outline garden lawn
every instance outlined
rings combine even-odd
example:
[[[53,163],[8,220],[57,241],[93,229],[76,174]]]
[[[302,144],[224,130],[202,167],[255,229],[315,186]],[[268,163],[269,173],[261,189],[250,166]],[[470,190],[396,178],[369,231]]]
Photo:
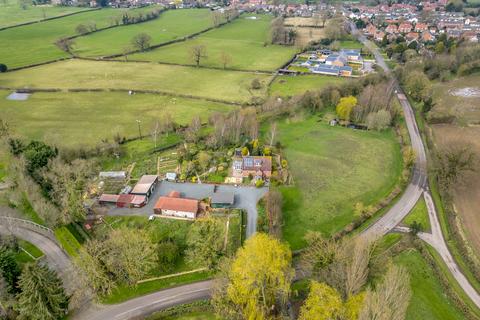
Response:
[[[70,16],[38,23],[9,29],[0,31],[0,61],[8,66],[9,69],[45,62],[68,57],[69,55],[57,47],[55,43],[59,38],[76,35],[75,28],[80,24],[87,24],[91,22],[95,22],[98,29],[109,26],[112,17],[121,16],[125,9],[109,9],[111,8],[85,12]],[[146,8],[134,9],[128,11],[134,13],[152,11],[151,6]],[[0,4],[0,12],[3,10]]]
[[[412,291],[412,295],[407,312],[406,320],[456,320],[465,319],[460,310],[459,311],[446,295],[434,272],[418,251],[414,250],[410,250],[402,253],[394,258],[394,262],[407,268],[410,275],[410,284]]]
[[[199,63],[203,66],[224,68],[221,57],[223,53],[229,55],[232,61],[226,64],[227,68],[247,70],[273,71],[279,68],[285,63],[292,58],[296,51],[294,47],[275,45],[269,44],[270,23],[273,17],[268,15],[242,15],[237,19],[230,23],[201,35],[193,39],[183,42],[177,43],[142,53],[132,55],[128,58],[135,60],[167,62],[172,63],[194,65],[190,52],[193,46],[204,45],[208,56]],[[258,19],[251,19],[255,17]]]
[[[148,63],[134,63],[78,60],[70,60],[7,73],[0,75],[0,86],[19,88],[55,88],[64,90],[69,89],[97,89],[150,90],[162,92],[174,95],[178,94],[206,98],[219,99],[234,102],[247,102],[254,97],[262,97],[266,95],[266,87],[271,75],[259,74],[188,67],[163,65]],[[254,78],[260,79],[263,88],[256,90],[250,90],[251,84]]]
[[[131,39],[138,34],[145,33],[151,36],[151,45],[155,45],[187,36],[201,31],[213,26],[212,15],[210,9],[185,9],[181,10],[170,10],[163,13],[157,19],[142,23],[118,27],[89,35],[77,38],[74,52],[76,55],[89,57],[98,56],[103,56],[117,54],[122,54],[125,50],[129,51],[136,50],[131,44]]]
[[[270,87],[269,92],[271,96],[293,96],[298,94],[302,94],[309,90],[320,90],[326,87],[331,85],[335,85],[343,83],[348,80],[344,78],[331,76],[321,75],[305,75],[297,76],[279,75],[273,82]]]
[[[126,92],[76,93],[34,93],[25,101],[17,101],[5,100],[10,92],[0,90],[0,110],[14,132],[31,139],[38,139],[48,141],[59,146],[94,146],[104,139],[111,140],[117,134],[123,137],[137,137],[139,133],[136,120],[140,120],[143,134],[149,136],[153,128],[154,122],[168,112],[175,122],[183,125],[188,124],[193,117],[199,115],[204,122],[213,112],[228,112],[234,110],[236,106],[193,99],[181,98],[151,94],[137,94],[129,96]]]
[[[35,5],[29,5],[26,9],[22,9],[17,0],[8,0],[0,2],[0,28],[30,22],[42,20],[48,18],[56,17],[71,13],[78,12],[86,9],[86,8],[67,6],[41,5],[33,6]]]
[[[342,49],[361,49],[364,47],[363,44],[358,41],[354,40],[342,40],[338,42],[340,43],[339,44]]]
[[[412,210],[407,216],[404,220],[403,223],[409,226],[415,221],[421,224],[423,232],[424,231],[429,232],[431,227],[428,212],[425,201],[423,197],[421,197],[415,206]]]
[[[305,245],[303,237],[309,230],[322,232],[326,235],[334,234],[354,220],[354,206],[358,201],[366,205],[375,204],[390,193],[399,180],[402,169],[402,159],[399,145],[393,131],[377,132],[355,130],[342,127],[331,127],[326,123],[321,123],[313,116],[307,120],[288,123],[284,121],[278,124],[278,139],[284,147],[284,154],[288,161],[295,185],[280,187],[283,197],[284,237],[295,251]]]

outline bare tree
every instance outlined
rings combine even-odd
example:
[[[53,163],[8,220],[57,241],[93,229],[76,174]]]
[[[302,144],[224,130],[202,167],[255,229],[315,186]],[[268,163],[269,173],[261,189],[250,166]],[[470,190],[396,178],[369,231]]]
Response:
[[[360,312],[359,320],[401,320],[405,319],[406,312],[408,307],[411,295],[409,275],[405,268],[400,266],[390,265],[382,282],[376,287],[375,291],[370,289],[367,293],[362,311]]]
[[[227,65],[232,63],[232,59],[231,55],[227,53],[224,51],[222,51],[220,55],[220,60],[222,64],[224,69],[226,69]]]
[[[222,22],[224,18],[224,15],[218,11],[214,11],[211,16],[214,27],[218,27]]]
[[[71,53],[71,51],[75,43],[72,39],[66,38],[61,38],[56,41],[56,43],[55,43],[58,48],[68,53]]]
[[[269,233],[278,239],[281,239],[282,219],[282,194],[277,190],[270,190],[267,195],[266,208],[269,225]]]
[[[457,141],[446,146],[439,150],[437,154],[436,168],[435,169],[440,186],[444,192],[448,193],[448,192],[456,183],[462,183],[467,173],[472,172],[476,170],[477,159],[475,154],[472,151],[473,147],[460,141]]]
[[[203,45],[197,45],[190,48],[190,54],[191,58],[197,67],[199,66],[202,59],[206,59],[207,58],[207,54],[206,47]]]
[[[141,51],[144,51],[150,47],[151,39],[151,38],[148,34],[144,33],[139,33],[141,34],[138,34],[132,38],[131,43],[133,46],[134,47]]]

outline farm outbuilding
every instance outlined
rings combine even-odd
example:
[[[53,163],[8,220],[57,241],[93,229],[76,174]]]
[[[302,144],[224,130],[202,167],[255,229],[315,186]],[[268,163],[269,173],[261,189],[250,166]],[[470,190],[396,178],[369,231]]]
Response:
[[[164,196],[160,197],[155,205],[154,209],[154,213],[157,215],[167,216],[181,218],[195,219],[197,214],[199,210],[199,201],[195,199],[183,198],[180,197],[180,193],[177,191],[171,191],[168,196]]]
[[[211,207],[214,208],[226,208],[231,207],[234,203],[234,193],[232,192],[216,192],[212,195],[211,200]]]
[[[154,190],[158,181],[158,176],[156,175],[143,175],[134,187],[130,193],[136,195],[141,195],[145,196],[149,198]]]

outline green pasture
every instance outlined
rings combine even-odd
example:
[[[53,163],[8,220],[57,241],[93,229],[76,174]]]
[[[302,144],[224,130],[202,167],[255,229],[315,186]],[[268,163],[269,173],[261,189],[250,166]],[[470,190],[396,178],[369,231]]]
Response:
[[[33,93],[27,101],[17,101],[5,100],[11,91],[0,91],[0,108],[3,118],[8,121],[12,131],[28,138],[44,140],[57,145],[68,146],[76,146],[80,145],[91,146],[95,145],[103,139],[111,140],[117,134],[130,138],[138,136],[138,126],[136,120],[141,120],[142,135],[150,136],[156,120],[169,113],[175,122],[183,125],[188,124],[193,117],[199,115],[205,122],[209,115],[215,112],[228,112],[234,110],[234,106],[194,99],[178,98],[153,94],[141,94],[129,95],[125,92],[81,93]]]
[[[288,161],[290,170],[293,176],[294,185],[281,187],[283,196],[284,236],[294,250],[304,246],[303,236],[310,230],[319,231],[327,235],[335,233],[354,220],[354,206],[358,201],[366,205],[375,204],[390,193],[400,178],[402,167],[402,158],[399,145],[392,131],[375,132],[356,130],[340,127],[331,127],[326,123],[319,123],[318,118],[312,117],[304,121],[284,121],[278,124],[278,139],[284,147],[284,154]]]
[[[394,262],[407,268],[410,275],[410,284],[412,291],[412,295],[408,309],[406,319],[409,320],[456,320],[465,319],[460,310],[458,310],[445,293],[438,279],[430,265],[426,262],[418,251],[411,249],[402,253],[394,258]]]
[[[335,85],[343,83],[348,80],[344,78],[332,76],[320,75],[301,75],[297,76],[279,75],[273,82],[270,87],[269,91],[270,95],[275,96],[292,96],[302,94],[308,90],[312,91],[316,90],[320,90],[331,85]]]
[[[25,9],[21,7],[18,1],[14,0],[5,0],[0,3],[0,28],[30,22],[37,21],[49,18],[61,16],[67,14],[86,10],[86,8],[76,7],[45,5],[28,5]]]
[[[131,44],[131,39],[138,34],[145,33],[151,36],[151,45],[155,45],[180,38],[206,29],[213,26],[212,15],[210,9],[185,9],[181,10],[170,10],[163,13],[157,19],[142,23],[124,26],[103,31],[77,38],[75,42],[74,52],[76,55],[90,57],[111,55],[114,54],[121,54],[125,51],[130,51],[137,50]]]
[[[112,22],[112,18],[121,16],[127,9],[114,9],[108,8],[99,10],[85,12],[67,17],[9,29],[0,31],[0,61],[8,66],[10,69],[18,67],[50,61],[61,58],[68,57],[68,54],[58,48],[55,43],[58,39],[76,34],[75,29],[80,24],[84,24],[95,23],[98,29],[109,26]],[[139,9],[132,9],[128,11],[134,13],[151,11],[151,6]],[[0,5],[0,12],[2,11]]]
[[[297,50],[293,47],[274,45],[269,43],[270,24],[273,17],[266,15],[242,15],[237,19],[230,23],[219,28],[212,30],[193,39],[159,48],[154,50],[136,54],[129,56],[129,58],[135,60],[165,62],[190,65],[194,64],[190,54],[192,46],[203,45],[206,51],[207,57],[200,62],[202,66],[223,68],[222,55],[224,54],[230,57],[226,67],[235,69],[271,71],[278,69],[292,57]],[[255,20],[251,19],[256,16]]]
[[[0,86],[19,88],[56,88],[64,90],[77,88],[98,90],[103,89],[148,90],[155,90],[175,95],[180,94],[206,98],[222,99],[235,102],[246,102],[255,97],[262,97],[266,95],[268,81],[273,76],[246,72],[235,72],[220,70],[179,66],[174,66],[146,63],[136,63],[93,61],[89,61],[72,59],[65,61],[17,71],[0,75]],[[261,89],[250,91],[252,80],[258,78],[263,85]]]

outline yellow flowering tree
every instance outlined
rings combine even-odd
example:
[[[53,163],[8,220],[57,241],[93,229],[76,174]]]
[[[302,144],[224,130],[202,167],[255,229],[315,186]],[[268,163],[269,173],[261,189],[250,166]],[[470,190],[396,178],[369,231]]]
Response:
[[[350,116],[353,109],[357,104],[357,99],[353,96],[350,96],[341,98],[336,107],[336,112],[340,119],[349,121],[350,120]]]

